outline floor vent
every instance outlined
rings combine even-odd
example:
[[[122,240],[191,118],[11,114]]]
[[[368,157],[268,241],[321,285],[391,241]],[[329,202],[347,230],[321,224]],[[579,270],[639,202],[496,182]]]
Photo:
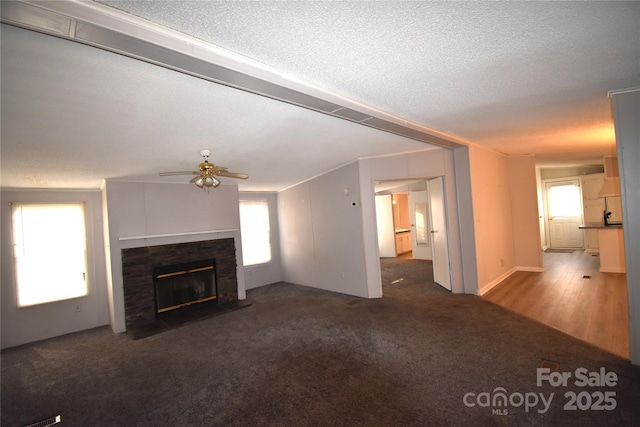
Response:
[[[585,279],[591,279],[591,276],[589,275],[583,275],[582,278]]]
[[[31,424],[25,427],[46,427],[51,426],[57,424],[61,422],[61,417],[62,416],[58,415],[57,416],[35,423]]]

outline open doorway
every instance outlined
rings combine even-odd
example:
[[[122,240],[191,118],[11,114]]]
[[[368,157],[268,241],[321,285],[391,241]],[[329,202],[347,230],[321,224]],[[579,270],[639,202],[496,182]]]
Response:
[[[383,259],[398,259],[431,261],[435,282],[446,289],[451,290],[449,250],[448,245],[448,231],[446,222],[444,181],[442,177],[426,179],[419,179],[407,181],[377,181],[375,191],[376,217],[379,256]]]

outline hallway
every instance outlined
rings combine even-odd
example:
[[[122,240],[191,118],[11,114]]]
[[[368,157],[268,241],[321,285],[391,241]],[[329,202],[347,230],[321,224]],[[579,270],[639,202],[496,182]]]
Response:
[[[570,253],[543,253],[543,263],[545,271],[541,273],[518,271],[485,294],[484,298],[508,309],[553,327],[622,357],[629,358],[629,334],[626,275],[617,273],[599,273],[599,256],[580,251]]]

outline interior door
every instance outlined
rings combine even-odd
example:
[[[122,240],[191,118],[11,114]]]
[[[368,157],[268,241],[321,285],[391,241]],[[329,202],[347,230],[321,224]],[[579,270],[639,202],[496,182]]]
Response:
[[[376,195],[375,198],[377,231],[379,252],[379,257],[396,257],[395,237],[392,202],[392,195]]]
[[[545,183],[547,207],[547,212],[549,236],[550,248],[583,248],[584,243],[583,234],[579,227],[582,222],[582,214],[581,193],[578,179],[555,181]]]
[[[433,259],[434,281],[450,291],[451,286],[449,260],[448,239],[446,222],[444,188],[444,182],[442,176],[428,181],[429,204],[430,210],[430,225],[431,245],[433,249]]]
[[[410,214],[412,253],[412,258],[430,260],[432,259],[432,252],[429,222],[429,210],[428,195],[427,191],[412,191],[408,193],[408,201]]]

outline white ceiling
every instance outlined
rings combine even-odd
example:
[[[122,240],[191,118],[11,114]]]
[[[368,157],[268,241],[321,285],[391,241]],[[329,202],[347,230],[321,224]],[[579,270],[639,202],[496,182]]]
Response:
[[[615,145],[608,91],[640,85],[640,2],[328,2],[104,1],[94,5],[96,11],[139,21],[133,15],[230,51],[235,58],[248,58],[316,88],[471,143],[480,144],[507,154],[534,154],[540,162],[590,160],[613,154]],[[236,171],[250,173],[250,180],[239,182],[241,190],[279,190],[361,157],[427,149],[430,145],[215,83],[85,45],[3,24],[1,33],[2,187],[97,188],[104,178],[176,180],[156,177],[158,172],[193,169],[200,160],[198,150],[210,147],[213,161]]]

